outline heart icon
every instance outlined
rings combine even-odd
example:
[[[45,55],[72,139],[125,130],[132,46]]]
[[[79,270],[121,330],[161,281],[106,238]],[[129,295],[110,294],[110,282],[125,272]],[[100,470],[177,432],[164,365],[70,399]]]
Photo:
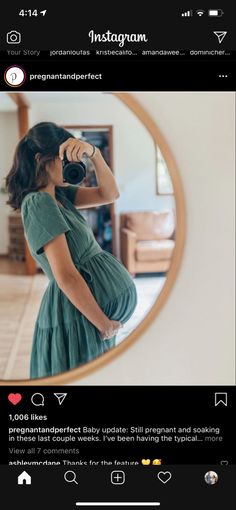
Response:
[[[219,463],[223,466],[226,466],[230,463],[226,460],[223,460]]]
[[[157,475],[158,479],[164,484],[165,484],[172,478],[172,474],[168,471],[160,471]]]
[[[141,463],[143,464],[141,465],[150,465],[151,461],[150,459],[142,459]]]
[[[8,395],[8,400],[12,403],[10,404],[17,405],[22,399],[22,395],[18,393],[14,394],[15,393],[12,393]]]

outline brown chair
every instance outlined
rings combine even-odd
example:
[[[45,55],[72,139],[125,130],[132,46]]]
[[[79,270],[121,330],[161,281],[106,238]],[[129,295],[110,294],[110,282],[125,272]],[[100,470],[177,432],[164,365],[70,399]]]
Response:
[[[173,210],[164,210],[160,211],[143,211],[122,213],[120,216],[120,237],[121,259],[126,268],[131,274],[140,273],[165,272],[169,269],[175,244],[174,236],[175,230],[175,215]]]

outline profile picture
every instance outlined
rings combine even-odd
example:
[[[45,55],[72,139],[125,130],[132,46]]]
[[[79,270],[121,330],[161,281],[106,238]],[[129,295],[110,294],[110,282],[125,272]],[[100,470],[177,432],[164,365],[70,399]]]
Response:
[[[212,471],[208,471],[207,474],[206,472],[204,478],[206,483],[210,485],[213,485],[217,483],[218,481],[218,476],[216,472]]]

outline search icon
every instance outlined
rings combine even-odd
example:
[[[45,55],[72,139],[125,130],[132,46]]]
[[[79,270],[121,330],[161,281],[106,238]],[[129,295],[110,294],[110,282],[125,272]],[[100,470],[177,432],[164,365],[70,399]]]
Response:
[[[32,395],[31,400],[32,404],[36,406],[44,406],[44,396],[40,393],[36,393]]]
[[[64,475],[64,477],[65,481],[69,483],[73,483],[73,482],[77,484],[78,486],[78,483],[76,479],[76,473],[73,471],[67,471]]]

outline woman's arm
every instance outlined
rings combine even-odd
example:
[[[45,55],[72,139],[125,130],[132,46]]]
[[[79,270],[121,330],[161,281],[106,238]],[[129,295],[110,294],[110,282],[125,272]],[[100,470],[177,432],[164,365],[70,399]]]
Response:
[[[80,161],[83,155],[86,154],[89,158],[92,154],[91,160],[94,162],[96,177],[98,185],[97,187],[79,187],[76,194],[74,205],[82,208],[85,207],[92,207],[110,203],[116,200],[119,196],[119,192],[113,173],[105,161],[100,151],[97,147],[93,149],[93,147],[90,143],[77,139],[70,138],[60,146],[59,156],[62,158],[65,151],[69,161]]]
[[[110,331],[110,338],[115,334],[117,329],[122,326],[120,322],[111,320],[107,317],[97,303],[87,284],[74,265],[66,240],[65,234],[61,234],[45,245],[44,250],[53,273],[59,287],[62,291],[79,311],[100,331],[103,337],[104,332],[108,330]]]
[[[96,177],[98,185],[97,187],[78,187],[75,199],[74,205],[80,208],[85,207],[92,207],[101,205],[108,204],[116,200],[119,196],[119,191],[116,184],[113,174],[109,167],[105,161],[99,149],[96,148],[93,158],[91,158],[94,164],[95,168]]]

